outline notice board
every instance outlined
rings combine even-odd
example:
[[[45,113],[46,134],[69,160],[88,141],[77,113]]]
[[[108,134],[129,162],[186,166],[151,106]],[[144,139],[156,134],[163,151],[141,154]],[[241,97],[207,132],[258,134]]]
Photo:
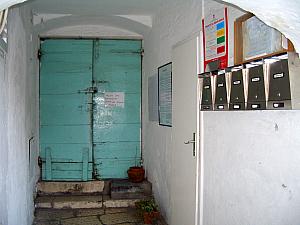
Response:
[[[288,52],[293,52],[294,50],[293,44],[281,33],[277,30],[267,25],[259,19],[252,14],[248,13],[236,19],[234,25],[234,61],[236,65],[249,62],[254,60],[258,60],[264,58]]]
[[[217,9],[213,11],[206,15],[202,21],[203,38],[204,54],[204,67],[205,71],[209,71],[207,67],[211,62],[219,61],[219,68],[222,69],[228,67],[228,26],[227,7],[221,9]]]
[[[270,54],[276,52],[282,51],[282,34],[275,29],[268,26],[258,19],[258,18],[254,16],[249,19],[243,22],[242,30],[244,35],[243,38],[243,60],[245,61],[249,60]]]
[[[158,96],[159,103],[158,101],[159,117],[159,124],[163,126],[167,126],[171,127],[172,125],[172,63],[168,63],[168,64],[162,66],[158,68],[158,92],[159,98]]]

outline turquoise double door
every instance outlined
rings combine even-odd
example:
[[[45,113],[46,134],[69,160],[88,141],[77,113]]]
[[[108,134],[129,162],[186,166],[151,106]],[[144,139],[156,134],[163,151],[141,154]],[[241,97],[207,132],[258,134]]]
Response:
[[[47,39],[41,42],[40,77],[40,157],[42,161],[42,180],[57,181],[84,181],[96,179],[117,178],[127,178],[127,168],[140,164],[141,154],[141,40],[86,40],[64,39]]]

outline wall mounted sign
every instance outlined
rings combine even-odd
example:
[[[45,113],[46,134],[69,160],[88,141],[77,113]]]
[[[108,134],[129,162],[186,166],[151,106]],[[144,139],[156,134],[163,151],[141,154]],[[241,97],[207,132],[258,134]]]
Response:
[[[234,25],[234,54],[234,59],[235,65],[246,63],[251,61],[269,57],[283,53],[295,51],[293,45],[285,36],[275,29],[267,25],[260,20],[252,14],[248,13],[236,19]]]
[[[203,38],[204,60],[204,67],[205,71],[209,71],[208,64],[215,62],[219,62],[218,69],[225,69],[228,65],[228,26],[227,7],[210,12],[210,14],[206,15],[202,21]]]
[[[104,96],[105,100],[105,105],[108,107],[119,107],[124,108],[125,104],[125,96],[124,92],[106,92]]]
[[[172,126],[172,63],[168,63],[168,64],[162,66],[158,68],[158,90],[159,98],[158,96],[159,104],[159,124],[163,126]]]

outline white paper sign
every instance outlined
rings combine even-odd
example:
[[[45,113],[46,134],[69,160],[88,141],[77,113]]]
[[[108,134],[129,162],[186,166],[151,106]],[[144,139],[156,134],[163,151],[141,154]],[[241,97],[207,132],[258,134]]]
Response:
[[[125,96],[124,92],[106,92],[104,96],[105,98],[105,106],[108,107],[119,107],[124,108],[125,104]]]

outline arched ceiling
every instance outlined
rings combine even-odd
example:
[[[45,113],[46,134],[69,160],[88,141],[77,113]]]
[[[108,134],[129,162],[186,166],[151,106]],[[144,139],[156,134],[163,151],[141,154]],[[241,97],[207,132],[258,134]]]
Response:
[[[150,27],[143,24],[130,19],[119,16],[99,16],[95,17],[85,16],[75,16],[71,15],[69,16],[65,16],[52,19],[49,20],[43,23],[41,23],[35,26],[34,31],[38,34],[43,33],[47,31],[57,29],[63,27],[73,26],[78,25],[104,25],[108,26],[127,30],[133,32],[137,34],[144,35],[150,30]]]
[[[299,33],[300,27],[300,0],[263,0],[259,1],[251,0],[216,0],[229,3],[237,6],[247,11],[251,12],[267,24],[277,29],[293,42],[297,52],[300,52],[300,37]],[[100,9],[104,14],[117,15],[153,15],[162,0],[101,0],[103,1],[95,0],[84,1],[82,0],[69,0],[69,5],[64,7],[61,3],[65,0],[30,0],[34,4],[34,8],[45,12],[51,10],[56,11],[53,13],[58,13],[63,10],[75,10],[80,14],[88,13],[90,15],[99,14],[99,8],[93,7],[87,2],[100,5]],[[26,0],[0,0],[0,10],[4,9]],[[41,4],[45,4],[44,9]]]
[[[117,39],[121,37],[124,37],[132,39],[143,39],[143,35],[140,35],[131,31],[119,28],[96,24],[98,25],[77,25],[58,28],[49,30],[40,34],[40,37],[60,37],[64,38],[73,37],[96,38],[110,38]]]
[[[56,14],[63,14],[84,15],[88,16],[107,15],[147,15],[151,16],[155,14],[156,11],[159,7],[161,0],[98,0],[38,0],[29,0],[31,7],[34,11],[39,13]]]

